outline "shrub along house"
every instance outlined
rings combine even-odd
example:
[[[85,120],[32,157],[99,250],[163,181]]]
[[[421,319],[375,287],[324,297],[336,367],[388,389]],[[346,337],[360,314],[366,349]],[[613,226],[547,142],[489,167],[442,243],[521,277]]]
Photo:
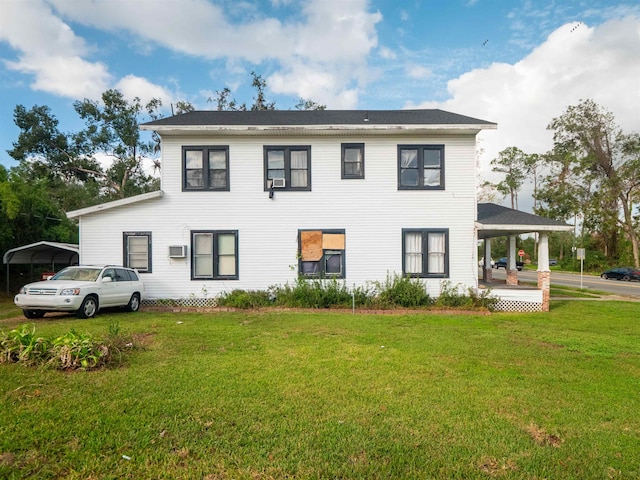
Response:
[[[125,264],[142,272],[148,299],[189,299],[199,306],[222,292],[237,289],[254,290],[294,281],[299,275],[309,278],[335,278],[351,286],[363,286],[372,281],[384,281],[388,275],[410,275],[420,278],[430,296],[439,296],[443,280],[463,288],[478,286],[477,258],[476,135],[480,130],[497,128],[495,123],[437,110],[360,111],[196,111],[143,124],[141,129],[157,131],[162,140],[162,167],[161,190],[67,213],[70,218],[79,218],[81,263]]]

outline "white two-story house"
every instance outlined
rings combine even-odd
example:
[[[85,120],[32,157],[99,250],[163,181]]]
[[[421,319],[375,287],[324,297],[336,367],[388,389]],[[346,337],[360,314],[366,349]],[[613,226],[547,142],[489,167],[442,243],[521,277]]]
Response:
[[[84,264],[120,264],[137,268],[143,275],[147,299],[212,298],[223,291],[267,289],[271,285],[292,283],[300,276],[311,278],[336,278],[350,286],[363,286],[372,281],[384,281],[388,275],[410,275],[420,278],[430,296],[439,296],[443,280],[466,289],[478,287],[476,173],[476,136],[482,129],[496,129],[495,123],[439,110],[353,111],[196,111],[143,124],[141,129],[157,131],[162,141],[161,190],[68,213],[80,221],[80,262]]]

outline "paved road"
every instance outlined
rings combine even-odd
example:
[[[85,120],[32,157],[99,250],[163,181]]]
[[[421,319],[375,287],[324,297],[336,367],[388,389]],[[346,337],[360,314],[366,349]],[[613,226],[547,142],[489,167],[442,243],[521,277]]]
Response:
[[[640,282],[635,281],[631,282],[612,280],[604,280],[599,277],[590,275],[582,275],[582,288],[587,291],[592,290],[609,292],[616,295],[635,297],[640,298]],[[577,274],[551,271],[551,284],[555,285],[581,288],[581,279],[580,274]],[[524,270],[518,273],[519,280],[529,282],[537,282],[537,271]],[[493,277],[497,279],[505,279],[505,269],[493,269]]]

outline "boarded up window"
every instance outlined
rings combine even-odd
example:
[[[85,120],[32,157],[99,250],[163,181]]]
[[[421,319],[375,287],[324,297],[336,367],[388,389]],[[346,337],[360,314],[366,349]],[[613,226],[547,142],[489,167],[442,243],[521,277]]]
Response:
[[[345,234],[343,230],[330,230],[326,231],[318,230],[303,230],[299,232],[300,251],[299,272],[302,276],[321,277],[325,276],[337,278],[344,278],[344,266]]]

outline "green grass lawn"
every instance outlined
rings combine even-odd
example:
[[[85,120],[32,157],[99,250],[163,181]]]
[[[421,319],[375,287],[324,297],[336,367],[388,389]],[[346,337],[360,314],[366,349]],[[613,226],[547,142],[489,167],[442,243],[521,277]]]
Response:
[[[144,311],[133,314],[109,312],[87,321],[68,316],[38,320],[35,331],[44,336],[59,335],[72,329],[104,336],[113,322],[119,322],[123,331],[144,335],[146,350],[134,352],[122,367],[99,371],[70,373],[13,365],[0,365],[0,478],[138,479],[149,478],[249,479],[314,478],[411,479],[440,478],[615,479],[640,478],[640,303],[555,300],[550,313],[473,315],[365,315],[330,312],[163,313]],[[0,303],[0,329],[10,329],[23,322],[9,302]]]

